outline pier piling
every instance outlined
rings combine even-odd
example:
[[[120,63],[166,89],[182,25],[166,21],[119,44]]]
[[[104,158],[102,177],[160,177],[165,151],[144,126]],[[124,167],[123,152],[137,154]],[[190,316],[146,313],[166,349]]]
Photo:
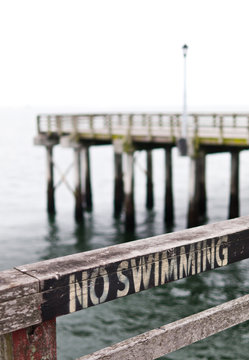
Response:
[[[123,140],[121,139],[114,139],[113,141],[114,155],[114,217],[117,218],[119,217],[122,211],[123,204],[124,198],[124,192],[123,171],[123,161],[122,157],[123,151]]]
[[[205,165],[205,152],[200,152],[195,155],[190,157],[190,163],[189,186],[189,197],[188,220],[188,227],[198,226],[203,219],[206,215],[206,196]]]
[[[55,202],[54,193],[55,192],[54,185],[54,174],[53,155],[53,146],[46,146],[47,162],[47,210],[49,214],[54,215],[55,213]]]
[[[122,153],[114,152],[114,170],[115,174],[114,185],[114,216],[117,217],[121,214],[123,202],[124,194],[123,183],[122,164]]]
[[[200,152],[199,154],[198,165],[198,169],[197,178],[199,189],[199,205],[198,207],[199,211],[199,215],[203,220],[206,216],[206,212],[207,208],[206,205],[207,201],[206,190],[206,156],[204,152]]]
[[[85,206],[86,210],[90,212],[92,211],[92,192],[91,181],[90,160],[90,156],[89,147],[82,147],[81,150],[81,162],[82,160],[81,167],[81,177],[82,175],[81,183],[82,201]]]
[[[124,176],[124,181],[125,203],[125,226],[126,230],[134,230],[135,226],[135,219],[134,198],[134,171],[133,156],[133,152],[125,152],[124,155],[124,163],[125,167]]]
[[[81,181],[81,150],[80,146],[78,146],[74,148],[75,166],[75,218],[77,222],[82,222],[83,220],[83,207],[82,200]]]
[[[198,178],[199,158],[196,156],[191,156],[190,159],[190,164],[189,185],[189,198],[188,217],[187,226],[189,227],[193,227],[198,225],[199,223],[199,214],[200,192],[200,186],[199,188],[198,183],[199,185]]]
[[[168,225],[172,225],[174,221],[174,216],[173,185],[172,162],[172,148],[168,146],[165,150],[165,161],[166,159],[165,166],[165,199],[164,216],[164,220],[167,226]]]
[[[148,210],[151,210],[153,208],[154,204],[153,184],[153,176],[152,163],[152,152],[151,150],[147,150],[146,153],[147,172],[146,197],[146,206]]]
[[[231,153],[231,170],[230,191],[229,212],[229,219],[234,218],[239,216],[239,151],[234,149]]]

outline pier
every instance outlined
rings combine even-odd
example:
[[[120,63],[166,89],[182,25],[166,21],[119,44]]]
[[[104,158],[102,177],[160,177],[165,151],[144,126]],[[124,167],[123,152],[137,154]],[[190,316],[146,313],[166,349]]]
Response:
[[[55,214],[56,210],[55,197],[55,189],[63,182],[68,186],[75,199],[75,219],[79,222],[84,222],[84,211],[91,211],[94,205],[92,200],[91,171],[91,163],[89,152],[90,146],[96,146],[113,144],[114,177],[113,181],[114,205],[114,216],[119,217],[123,210],[125,214],[125,226],[127,230],[134,230],[136,222],[134,196],[134,155],[136,151],[146,150],[146,208],[153,209],[154,199],[152,151],[161,147],[165,152],[165,161],[162,165],[165,169],[165,177],[164,212],[163,217],[165,224],[171,226],[174,222],[174,196],[172,170],[172,148],[177,145],[181,136],[181,114],[173,113],[131,113],[113,114],[42,114],[37,116],[37,134],[34,140],[35,145],[40,145],[46,147],[47,159],[47,209],[50,214]],[[206,213],[206,168],[205,161],[208,154],[227,152],[231,154],[230,196],[229,201],[228,218],[239,217],[239,151],[249,149],[249,114],[241,113],[212,113],[208,114],[194,113],[187,116],[187,154],[190,158],[189,185],[189,202],[187,218],[188,227],[198,226],[205,219]],[[54,184],[54,171],[53,148],[58,145],[72,149],[74,155],[75,184],[74,189],[70,188],[66,180],[66,174],[62,174],[60,184]]]
[[[249,216],[221,222],[122,244],[21,266],[0,272],[0,359],[5,360],[38,360],[43,359],[56,360],[56,317],[69,314],[113,300],[181,279],[226,266],[249,257],[248,239],[249,235]],[[80,360],[92,360],[143,359],[152,360],[243,322],[249,320],[249,295],[247,294],[206,310],[152,330],[80,358]]]

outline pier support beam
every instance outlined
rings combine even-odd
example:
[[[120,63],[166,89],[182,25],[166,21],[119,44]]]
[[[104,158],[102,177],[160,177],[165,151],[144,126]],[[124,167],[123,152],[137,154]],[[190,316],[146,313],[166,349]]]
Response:
[[[134,230],[135,226],[135,219],[134,198],[134,171],[133,156],[133,152],[125,152],[124,155],[124,163],[125,167],[124,176],[124,180],[125,202],[125,226],[128,231]]]
[[[81,154],[82,164],[81,168],[82,184],[81,188],[82,194],[82,201],[85,206],[86,210],[90,212],[92,209],[92,193],[91,182],[90,161],[90,156],[89,147],[83,147],[81,150]]]
[[[201,218],[205,215],[206,209],[206,198],[205,175],[205,154],[201,152],[196,155],[190,158],[189,191],[189,199],[188,218],[188,222],[187,226],[189,227],[198,226]]]
[[[240,151],[236,150],[231,152],[231,170],[230,191],[229,212],[229,219],[234,218],[239,216],[239,152]]]
[[[55,190],[54,185],[54,174],[53,155],[53,146],[49,145],[51,146],[46,146],[47,162],[47,210],[49,214],[54,215],[55,213],[55,201],[54,194]]]
[[[75,167],[75,218],[77,222],[82,222],[83,220],[83,207],[82,200],[81,181],[81,148],[82,147],[78,146],[74,148],[74,155],[75,161],[74,159]]]
[[[147,158],[146,157],[147,169],[147,174],[146,199],[146,206],[149,210],[153,208],[154,204],[153,184],[153,179],[152,160],[152,152],[151,150],[147,150],[146,152]]]
[[[165,199],[164,214],[164,218],[165,224],[169,226],[173,225],[174,221],[174,211],[173,190],[173,185],[172,164],[172,148],[170,147],[165,149]]]

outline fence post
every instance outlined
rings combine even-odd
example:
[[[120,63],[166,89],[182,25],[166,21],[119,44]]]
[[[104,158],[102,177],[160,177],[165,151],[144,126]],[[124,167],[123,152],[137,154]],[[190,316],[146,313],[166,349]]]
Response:
[[[0,336],[0,360],[39,360],[43,359],[50,360],[56,360],[56,318],[42,323],[41,324],[22,329]]]

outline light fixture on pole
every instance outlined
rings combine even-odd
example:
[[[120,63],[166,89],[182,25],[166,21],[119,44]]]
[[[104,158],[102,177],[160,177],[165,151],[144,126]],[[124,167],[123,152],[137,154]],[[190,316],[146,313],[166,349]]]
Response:
[[[183,101],[183,109],[181,127],[181,137],[178,141],[178,147],[180,154],[180,155],[185,156],[187,155],[187,105],[186,78],[186,60],[188,48],[189,47],[185,44],[182,48],[183,49],[184,65],[184,82]]]

